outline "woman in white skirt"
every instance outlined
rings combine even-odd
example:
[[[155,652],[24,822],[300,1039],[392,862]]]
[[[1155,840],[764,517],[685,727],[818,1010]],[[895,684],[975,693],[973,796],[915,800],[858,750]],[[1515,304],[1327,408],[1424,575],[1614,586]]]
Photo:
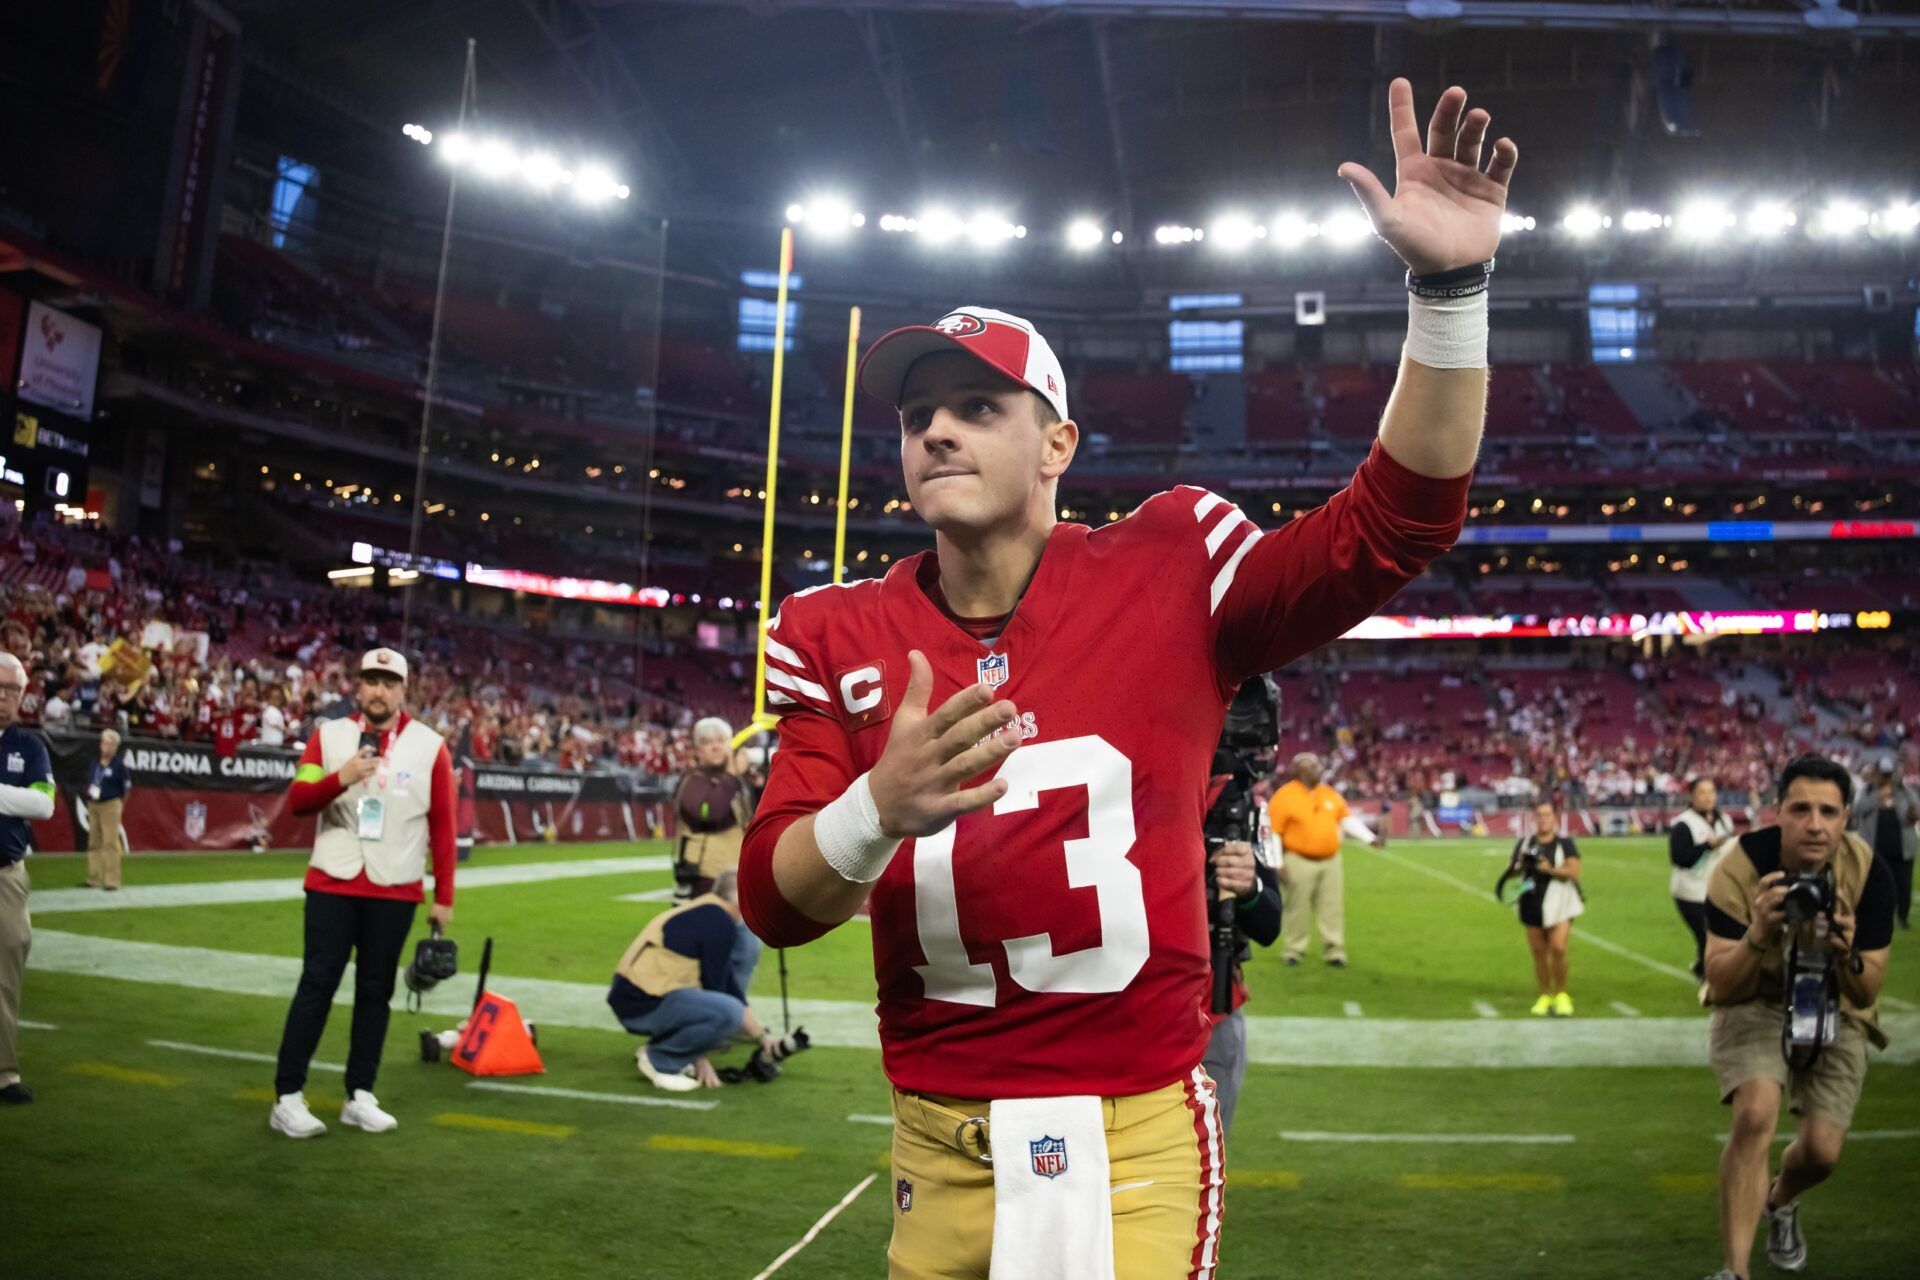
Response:
[[[1580,857],[1573,839],[1560,834],[1558,805],[1548,799],[1534,807],[1534,833],[1517,841],[1504,882],[1517,877],[1521,889],[1514,901],[1532,956],[1539,994],[1531,1010],[1535,1016],[1572,1016],[1574,1007],[1568,991],[1568,946],[1572,920],[1585,910],[1579,883]]]

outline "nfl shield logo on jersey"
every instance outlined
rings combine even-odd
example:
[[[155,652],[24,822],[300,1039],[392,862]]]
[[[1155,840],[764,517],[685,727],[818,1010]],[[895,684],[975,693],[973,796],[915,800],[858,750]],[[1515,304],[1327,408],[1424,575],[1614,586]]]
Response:
[[[1068,1171],[1065,1138],[1044,1137],[1029,1142],[1033,1171],[1038,1175],[1052,1179]]]
[[[913,1185],[911,1181],[906,1179],[899,1179],[896,1183],[896,1203],[898,1211],[903,1214],[911,1211],[913,1199]]]
[[[184,821],[184,831],[187,838],[196,841],[202,839],[206,832],[207,807],[203,802],[190,802],[185,806]]]
[[[991,689],[1004,684],[1009,675],[1009,666],[1007,654],[994,653],[977,660],[976,666],[978,681]]]

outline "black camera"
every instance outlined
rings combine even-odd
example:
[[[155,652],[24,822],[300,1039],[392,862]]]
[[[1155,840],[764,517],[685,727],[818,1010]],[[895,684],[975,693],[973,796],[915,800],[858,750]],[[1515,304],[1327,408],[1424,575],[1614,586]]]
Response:
[[[403,973],[403,982],[409,993],[410,1004],[416,1011],[420,1006],[421,998],[441,982],[458,974],[457,945],[453,940],[441,936],[436,928],[431,936],[418,940],[412,961]]]
[[[1831,917],[1834,907],[1834,893],[1832,884],[1826,877],[1817,873],[1789,874],[1784,881],[1786,892],[1781,905],[1785,920],[1790,926],[1807,923],[1822,915]]]
[[[722,1081],[729,1084],[740,1083],[750,1079],[759,1083],[770,1083],[781,1074],[780,1063],[811,1046],[811,1040],[804,1028],[797,1029],[776,1041],[771,1051],[758,1047],[742,1067],[721,1068],[717,1073]]]
[[[1235,902],[1221,898],[1211,857],[1229,842],[1258,843],[1258,807],[1253,794],[1257,772],[1270,770],[1270,758],[1278,738],[1279,693],[1268,677],[1260,676],[1243,682],[1229,707],[1214,759],[1207,811],[1202,823],[1206,857],[1205,874],[1213,980],[1210,1007],[1215,1014],[1231,1013],[1234,970],[1251,952],[1238,928]]]

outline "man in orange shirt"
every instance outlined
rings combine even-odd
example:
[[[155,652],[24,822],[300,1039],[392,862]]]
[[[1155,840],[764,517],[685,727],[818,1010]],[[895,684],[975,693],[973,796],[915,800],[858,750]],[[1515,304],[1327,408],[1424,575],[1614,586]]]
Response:
[[[1343,969],[1347,962],[1344,945],[1342,872],[1338,856],[1343,831],[1376,846],[1385,841],[1352,817],[1344,798],[1323,781],[1324,765],[1313,753],[1301,753],[1292,760],[1293,779],[1277,789],[1269,803],[1269,825],[1283,848],[1283,937],[1285,965],[1298,965],[1309,944],[1309,915],[1317,919],[1327,965]]]

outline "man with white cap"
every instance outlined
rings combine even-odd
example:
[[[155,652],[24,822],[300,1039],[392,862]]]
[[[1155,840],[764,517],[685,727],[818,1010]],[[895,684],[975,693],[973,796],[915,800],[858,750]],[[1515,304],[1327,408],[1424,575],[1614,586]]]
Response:
[[[404,711],[410,669],[404,655],[383,646],[367,652],[360,663],[356,714],[323,722],[307,741],[289,797],[295,816],[320,815],[306,881],[304,968],[287,1017],[278,1056],[270,1128],[294,1138],[318,1136],[327,1127],[310,1112],[303,1095],[305,1076],[351,953],[356,963],[355,998],[341,1122],[377,1134],[398,1126],[372,1094],[388,1022],[398,963],[418,905],[424,900],[423,877],[430,851],[436,891],[428,920],[437,934],[451,922],[454,884],[456,801],[451,756],[440,735]]]
[[[31,821],[49,819],[54,813],[55,790],[49,754],[40,737],[15,723],[28,683],[27,669],[15,655],[0,649],[0,1104],[31,1104],[34,1094],[20,1079],[17,1051],[21,989],[31,936],[28,905],[29,879],[24,860],[31,847]]]
[[[1487,284],[1517,150],[1503,137],[1480,168],[1489,120],[1457,87],[1443,93],[1422,146],[1410,84],[1396,79],[1388,93],[1399,188],[1392,196],[1360,165],[1340,170],[1408,271],[1409,341],[1375,447],[1347,490],[1269,534],[1216,494],[1178,486],[1100,530],[1058,521],[1058,485],[1079,444],[1060,364],[1032,323],[976,306],[883,336],[861,362],[861,388],[899,408],[903,472],[912,509],[935,530],[935,549],[898,562],[885,577],[802,592],[786,599],[766,638],[768,706],[783,718],[768,785],[743,847],[739,886],[745,920],[769,946],[800,946],[870,906],[884,1068],[893,1085],[894,1280],[1013,1274],[1129,1280],[1214,1276],[1222,1211],[1222,1143],[1215,1090],[1201,1066],[1210,1030],[1202,820],[1215,745],[1237,686],[1335,639],[1394,595],[1458,537],[1486,407]]]

